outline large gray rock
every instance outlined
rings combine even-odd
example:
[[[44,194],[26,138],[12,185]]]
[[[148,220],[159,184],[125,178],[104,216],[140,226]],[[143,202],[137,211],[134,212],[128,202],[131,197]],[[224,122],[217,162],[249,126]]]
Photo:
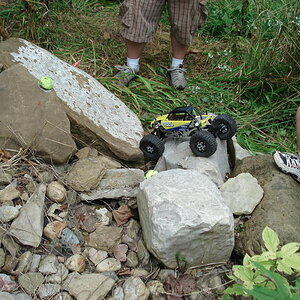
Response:
[[[53,78],[55,82],[54,90],[61,101],[68,116],[72,121],[74,134],[79,136],[79,140],[88,143],[93,142],[93,147],[102,152],[112,153],[124,160],[134,161],[142,159],[142,154],[139,148],[139,142],[143,135],[143,130],[140,122],[136,115],[121,101],[115,96],[103,87],[99,82],[83,71],[68,64],[59,59],[45,50],[24,40],[11,38],[0,44],[0,63],[9,66],[18,63],[22,65],[37,79],[43,76],[49,76]]]
[[[106,171],[97,188],[89,193],[80,193],[80,199],[88,201],[98,199],[113,199],[123,197],[136,197],[138,189],[139,184],[144,180],[144,172],[139,169],[133,169],[130,168],[126,169],[110,169]]]
[[[46,189],[46,185],[40,183],[35,192],[28,201],[21,209],[18,217],[12,222],[10,229],[10,234],[17,238],[22,245],[30,245],[28,246],[38,247],[41,241],[43,231],[44,217],[44,205]]]
[[[165,265],[170,268],[175,268],[177,265],[176,257],[179,255],[184,258],[189,266],[205,263],[225,261],[229,259],[234,245],[234,228],[232,212],[225,204],[217,187],[210,179],[207,175],[195,170],[185,170],[177,169],[162,172],[147,180],[140,184],[140,189],[137,198],[139,213],[145,241],[148,249],[153,255]]]
[[[223,184],[226,174],[230,173],[230,168],[227,151],[227,142],[221,140],[217,137],[217,150],[214,154],[209,157],[196,157],[192,152],[189,145],[189,140],[185,139],[172,139],[170,138],[166,140],[165,146],[165,150],[162,156],[156,165],[155,169],[159,171],[181,168],[186,169],[196,170],[206,174],[219,186]]]
[[[46,160],[56,163],[63,163],[67,161],[73,153],[76,148],[76,146],[70,132],[70,122],[66,114],[62,108],[59,100],[54,92],[44,92],[37,86],[37,81],[26,69],[20,65],[16,65],[6,70],[0,74],[0,97],[1,101],[0,120],[0,148],[7,148],[19,150],[20,147],[26,148],[28,147],[40,157]]]
[[[261,249],[264,245],[261,237],[263,229],[267,226],[272,228],[278,235],[282,245],[291,242],[300,242],[300,216],[300,185],[288,175],[279,171],[270,155],[257,155],[259,156],[246,157],[239,163],[234,171],[233,176],[248,172],[257,179],[264,191],[264,197],[254,210],[250,219],[244,223],[244,229],[237,238],[236,243],[236,250],[243,254],[247,253],[252,255],[261,253]]]

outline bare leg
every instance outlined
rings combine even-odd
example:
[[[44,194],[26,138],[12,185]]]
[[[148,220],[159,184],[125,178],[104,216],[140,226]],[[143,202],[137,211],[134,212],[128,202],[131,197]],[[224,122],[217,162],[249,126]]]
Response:
[[[144,49],[145,45],[145,43],[138,43],[127,40],[126,39],[127,56],[129,58],[135,59],[140,58]]]
[[[296,115],[296,131],[297,141],[298,151],[298,155],[300,152],[300,107],[298,107]]]
[[[179,59],[184,59],[185,56],[189,47],[180,43],[171,35],[171,39],[172,53],[172,57]]]

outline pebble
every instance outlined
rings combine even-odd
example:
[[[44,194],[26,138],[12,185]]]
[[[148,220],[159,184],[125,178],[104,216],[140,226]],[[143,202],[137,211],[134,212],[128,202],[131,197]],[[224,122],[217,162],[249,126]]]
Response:
[[[64,186],[60,183],[56,181],[52,181],[47,187],[47,189],[46,194],[49,199],[55,202],[57,202],[59,203],[64,201],[66,197],[66,190]]]
[[[39,272],[45,274],[53,274],[57,273],[58,269],[58,260],[56,256],[52,254],[50,254],[42,259],[39,266]]]
[[[38,293],[40,298],[42,299],[50,297],[52,297],[60,292],[60,290],[61,286],[58,284],[53,284],[47,283],[49,284],[44,284],[39,288],[39,292]]]
[[[73,271],[81,273],[85,270],[86,266],[86,262],[85,257],[79,254],[75,254],[68,258],[65,264],[66,267],[71,271]]]
[[[6,223],[11,221],[17,217],[19,213],[19,209],[17,207],[11,206],[1,206],[0,209],[0,222],[2,223]]]
[[[98,272],[115,272],[120,270],[121,268],[121,262],[117,260],[114,258],[108,258],[104,260],[97,265],[96,270]]]

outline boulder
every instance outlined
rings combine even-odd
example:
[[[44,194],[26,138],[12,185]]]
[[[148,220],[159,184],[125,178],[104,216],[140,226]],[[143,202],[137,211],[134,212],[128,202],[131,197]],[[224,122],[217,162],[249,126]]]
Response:
[[[188,266],[214,262],[227,261],[231,254],[234,244],[234,228],[232,212],[225,204],[217,187],[207,175],[195,170],[187,170],[175,169],[162,172],[149,179],[141,183],[137,198],[139,213],[145,242],[148,249],[156,258],[169,268],[177,268],[177,257],[183,258]]]
[[[0,120],[0,148],[7,148],[19,150],[20,147],[29,148],[36,153],[36,155],[44,159],[58,164],[66,162],[77,148],[70,132],[70,122],[66,114],[62,108],[59,100],[54,92],[45,92],[40,89],[37,84],[37,80],[29,73],[27,69],[20,65],[16,65],[6,70],[0,74],[0,97],[1,101]]]
[[[143,135],[143,129],[141,123],[135,114],[120,100],[101,85],[97,80],[78,68],[72,66],[56,57],[45,50],[25,40],[13,38],[11,38],[0,44],[0,62],[8,67],[14,64],[22,64],[37,80],[43,76],[50,76],[54,81],[54,90],[61,101],[68,116],[72,122],[72,132],[82,143],[91,144],[101,153],[113,154],[123,160],[134,161],[142,160],[142,153],[139,149],[139,142]]]
[[[273,160],[272,156],[268,155],[259,155],[257,156],[247,157],[238,163],[233,173],[233,176],[247,172],[256,178],[258,182],[264,190],[264,197],[254,210],[250,219],[244,223],[243,231],[238,236],[236,240],[236,250],[243,255],[246,253],[252,255],[261,253],[261,248],[263,247],[262,234],[263,229],[267,226],[273,229],[278,235],[282,245],[291,242],[300,242],[300,217],[300,203],[299,199],[300,191],[300,185],[288,175],[279,171]]]
[[[227,151],[227,141],[223,141],[217,138],[217,149],[215,153],[209,157],[196,157],[192,152],[189,145],[189,139],[180,139],[170,138],[166,140],[164,153],[156,165],[155,170],[160,171],[180,168],[190,170],[196,170],[206,174],[212,179],[215,184],[219,186],[224,183],[224,180],[227,174],[230,173],[230,168]]]

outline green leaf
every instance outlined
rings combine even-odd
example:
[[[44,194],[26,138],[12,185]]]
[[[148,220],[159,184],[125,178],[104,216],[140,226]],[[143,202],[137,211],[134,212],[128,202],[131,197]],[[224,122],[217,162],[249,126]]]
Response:
[[[293,294],[291,298],[291,300],[300,300],[300,294]]]
[[[282,294],[278,293],[278,291],[274,290],[264,287],[258,286],[254,286],[253,290],[250,290],[244,289],[247,294],[252,296],[259,300],[290,300],[290,296],[289,295],[285,295],[283,298]]]
[[[262,237],[266,247],[270,252],[276,252],[279,245],[279,240],[278,236],[275,231],[274,231],[270,228],[267,226],[266,226],[262,233]]]
[[[221,299],[224,300],[231,300],[232,299],[229,295],[225,294],[227,295],[223,295]]]
[[[290,255],[295,253],[299,250],[300,246],[300,243],[289,243],[281,247],[281,249],[278,253],[278,256],[283,258]]]
[[[300,255],[299,253],[295,253],[287,257],[282,259],[281,262],[285,265],[290,267],[296,270],[296,271],[300,271]]]
[[[274,298],[280,300],[290,299],[290,294],[289,285],[288,287],[284,284],[286,284],[286,279],[280,275],[276,273],[272,272],[268,270],[258,263],[254,263],[257,268],[262,272],[262,274],[268,277],[275,282],[277,287],[276,291],[279,298]],[[273,291],[272,290],[268,288],[263,288],[271,291]],[[266,292],[266,290],[265,290],[261,290],[259,291]],[[268,298],[264,299],[262,300],[268,300],[266,299]]]
[[[233,284],[233,285],[224,290],[224,294],[243,295],[245,294],[243,289],[242,285],[238,284]]]
[[[293,271],[289,265],[288,265],[284,259],[280,261],[278,261],[277,267],[278,271],[288,274],[292,274],[293,272]]]

